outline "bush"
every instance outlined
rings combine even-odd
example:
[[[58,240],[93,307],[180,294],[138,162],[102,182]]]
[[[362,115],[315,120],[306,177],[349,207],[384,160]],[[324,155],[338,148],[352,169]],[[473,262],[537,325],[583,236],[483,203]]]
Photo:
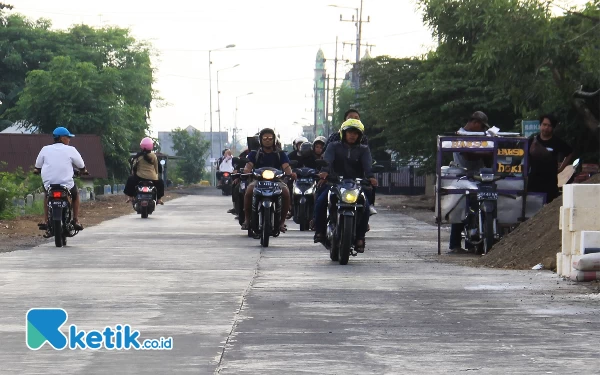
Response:
[[[43,189],[41,177],[35,174],[31,171],[27,173],[23,172],[21,168],[12,173],[0,171],[0,218],[4,219],[9,218],[15,218],[17,211],[12,203],[13,199],[18,198],[25,198],[28,194],[32,194],[36,192],[41,192]],[[3,162],[0,165],[0,170],[5,168],[6,164],[7,163]]]

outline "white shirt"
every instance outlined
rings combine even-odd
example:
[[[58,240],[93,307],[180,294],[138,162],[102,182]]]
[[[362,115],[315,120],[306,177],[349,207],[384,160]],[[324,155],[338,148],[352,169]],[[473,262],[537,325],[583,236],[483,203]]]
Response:
[[[219,171],[222,172],[229,172],[229,173],[233,172],[232,157],[233,156],[225,156],[223,160],[219,166]]]
[[[80,154],[75,147],[69,146],[62,143],[55,143],[55,144],[44,146],[36,159],[35,168],[41,168],[41,175],[45,188],[52,184],[59,184],[67,186],[70,190],[75,184],[73,178],[73,167],[80,168],[84,168],[85,164]]]

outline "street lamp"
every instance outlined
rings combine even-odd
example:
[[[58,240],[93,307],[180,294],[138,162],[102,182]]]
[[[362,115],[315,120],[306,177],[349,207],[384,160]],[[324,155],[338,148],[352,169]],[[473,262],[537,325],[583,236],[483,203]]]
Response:
[[[213,147],[214,141],[213,137],[212,114],[212,87],[211,76],[212,78],[211,67],[212,63],[211,58],[211,52],[235,47],[235,44],[230,44],[225,47],[208,51],[209,73],[209,101],[210,123],[210,148],[211,168],[211,172],[212,178],[214,178],[213,163],[214,156],[213,155]]]
[[[233,139],[233,147],[235,148],[237,144],[236,136],[237,132],[237,123],[238,103],[238,98],[241,97],[251,95],[253,94],[253,92],[249,92],[249,93],[244,94],[237,96],[236,95],[235,114],[234,122]]]
[[[218,107],[217,111],[218,113],[218,117],[219,137],[219,150],[223,149],[222,148],[221,125],[221,118],[220,113],[221,115],[220,104],[220,99],[219,78],[219,72],[224,70],[231,69],[232,69],[239,66],[241,64],[236,64],[236,65],[218,70],[217,71],[217,89]]]

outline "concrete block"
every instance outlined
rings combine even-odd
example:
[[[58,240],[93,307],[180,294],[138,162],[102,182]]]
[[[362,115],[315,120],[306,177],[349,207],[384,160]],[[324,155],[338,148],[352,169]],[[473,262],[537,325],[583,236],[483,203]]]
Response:
[[[32,194],[28,194],[26,197],[26,205],[30,207],[32,206],[34,198]]]
[[[570,208],[569,221],[569,231],[573,232],[584,231],[595,231],[600,230],[600,218],[599,209],[586,207],[580,208]]]
[[[560,275],[562,274],[562,253],[557,253],[556,256],[557,274]]]
[[[568,219],[570,216],[570,210],[572,210],[568,207],[561,206],[560,208],[559,219],[559,230],[565,230],[565,224],[563,223],[568,223]]]
[[[585,248],[600,248],[600,231],[581,231],[580,250],[580,254],[584,254]]]
[[[571,233],[571,255],[581,255],[582,253],[580,252],[581,232],[568,232]]]
[[[570,208],[578,208],[582,207],[589,208],[600,209],[600,184],[569,184],[563,186],[563,206]]]
[[[562,254],[569,255],[571,255],[573,251],[572,240],[573,242],[572,233],[566,230],[562,230],[561,246],[561,250]]]
[[[43,193],[38,193],[34,194],[34,201],[41,201],[43,202],[45,198],[45,194]]]
[[[570,276],[571,268],[572,268],[571,263],[571,255],[562,254],[564,255],[562,255],[561,264],[562,262],[561,268],[561,272],[560,276],[568,277]]]

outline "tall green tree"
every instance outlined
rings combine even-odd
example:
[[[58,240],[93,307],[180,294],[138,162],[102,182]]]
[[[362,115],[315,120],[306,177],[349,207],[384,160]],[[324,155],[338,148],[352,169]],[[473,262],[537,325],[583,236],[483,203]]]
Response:
[[[76,133],[96,134],[101,136],[105,153],[105,159],[110,172],[117,177],[124,177],[127,173],[127,161],[130,150],[136,149],[138,141],[147,133],[150,107],[155,94],[152,88],[153,74],[150,58],[150,46],[135,40],[127,29],[117,28],[94,29],[86,25],[77,25],[66,31],[53,31],[49,21],[41,19],[34,22],[20,15],[3,13],[0,9],[0,41],[0,72],[0,120],[25,121],[32,127],[38,127],[42,133],[49,133],[57,126],[66,126]]]
[[[205,173],[205,160],[208,155],[210,146],[210,142],[204,139],[200,131],[193,129],[191,132],[185,129],[177,128],[170,133],[173,141],[173,148],[176,152],[176,156],[183,158],[177,161],[177,167],[178,171],[186,183],[197,183],[201,180]]]

